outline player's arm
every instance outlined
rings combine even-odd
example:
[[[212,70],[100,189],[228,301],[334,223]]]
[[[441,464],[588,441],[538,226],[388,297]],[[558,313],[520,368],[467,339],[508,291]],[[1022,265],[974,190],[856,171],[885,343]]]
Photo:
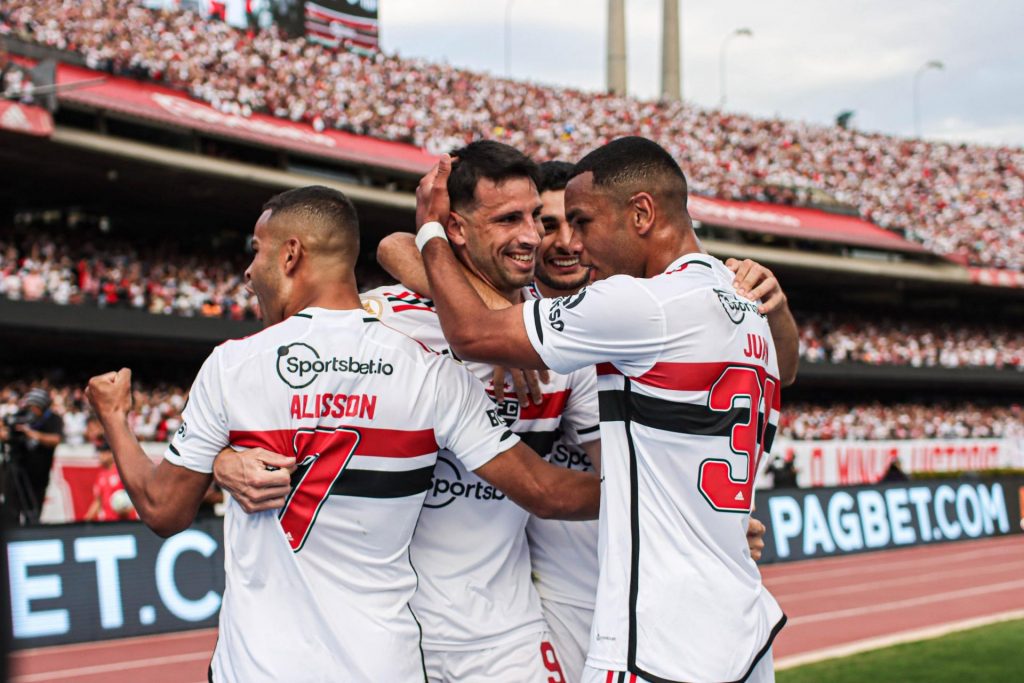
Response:
[[[601,440],[599,438],[592,441],[584,443],[580,446],[584,451],[591,462],[595,474],[600,478],[601,472]]]
[[[788,300],[777,279],[770,270],[749,259],[742,261],[735,259],[727,259],[726,264],[736,275],[735,286],[739,294],[753,300],[762,300],[758,310],[767,317],[774,342],[782,386],[789,386],[795,381],[799,365],[799,333],[794,319],[788,305]]]
[[[378,245],[376,255],[378,264],[387,272],[405,287],[413,291],[427,296],[431,296],[427,274],[421,257],[415,245],[415,236],[409,233],[396,232],[382,238]]]
[[[416,247],[414,235],[398,232],[387,236],[380,241],[377,252],[378,263],[405,287],[416,293],[432,297],[432,292],[422,257]],[[458,266],[488,308],[495,309],[508,308],[511,303],[489,285],[459,263]]]
[[[474,470],[476,474],[500,490],[517,504],[538,517],[548,519],[583,520],[596,519],[599,511],[600,497],[600,479],[594,473],[575,471],[552,465],[523,443],[519,443]]]
[[[468,281],[459,263],[445,239],[436,238],[428,241],[422,251],[432,295],[446,339],[454,352],[460,358],[494,363],[508,367],[542,369],[546,367],[530,342],[523,319],[521,304],[500,310],[491,310]],[[451,157],[443,154],[441,160],[421,181],[417,190],[417,224],[420,228],[431,222],[446,224],[450,215],[450,204],[447,189],[447,180],[451,170]]]
[[[124,485],[141,519],[157,534],[166,537],[186,529],[192,522],[211,479],[210,475],[172,464],[165,459],[155,466],[142,449],[128,423],[128,416],[131,406],[131,370],[124,368],[91,379],[86,390],[86,395],[102,425]]]

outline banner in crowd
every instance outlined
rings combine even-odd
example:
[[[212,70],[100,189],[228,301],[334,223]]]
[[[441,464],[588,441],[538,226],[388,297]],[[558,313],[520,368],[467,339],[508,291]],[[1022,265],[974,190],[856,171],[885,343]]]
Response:
[[[12,648],[18,648],[109,639],[215,626],[224,588],[223,523],[219,518],[198,520],[189,530],[163,540],[140,523],[127,522],[90,525],[62,525],[12,529],[7,532],[7,552],[11,606]]]
[[[1019,288],[1024,287],[1024,272],[1014,271],[992,268],[985,268],[971,267],[969,270],[972,283],[989,286]]]
[[[308,0],[304,3],[305,9],[305,37],[333,47],[342,46],[355,46],[370,50],[378,49],[379,40],[378,1],[374,0]]]
[[[0,129],[41,137],[49,137],[53,132],[53,122],[50,113],[41,107],[24,104],[10,101],[0,100]]]
[[[909,483],[866,487],[832,488],[808,490],[761,491],[756,494],[756,516],[767,525],[762,562],[778,562],[826,557],[867,551],[948,541],[969,540],[1021,532],[1024,524],[1021,511],[1024,494],[1024,478],[1002,478],[993,480]]]
[[[880,481],[893,460],[898,459],[902,470],[907,473],[923,474],[965,471],[979,471],[1008,468],[1024,469],[1024,444],[1015,439],[970,439],[847,441],[797,441],[781,438],[775,441],[771,454],[776,458],[793,459],[799,487],[839,486],[875,483]]]

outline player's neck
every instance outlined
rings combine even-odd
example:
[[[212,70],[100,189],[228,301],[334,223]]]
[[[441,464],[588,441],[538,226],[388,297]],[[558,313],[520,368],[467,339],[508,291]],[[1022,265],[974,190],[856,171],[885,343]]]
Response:
[[[656,239],[652,239],[648,246],[648,256],[645,266],[645,277],[653,277],[665,272],[669,266],[679,258],[688,254],[707,253],[702,246],[692,229],[665,231]]]
[[[320,287],[312,286],[296,292],[286,311],[288,317],[307,308],[319,308],[329,310],[350,310],[362,308],[354,277],[345,278],[343,282]]]

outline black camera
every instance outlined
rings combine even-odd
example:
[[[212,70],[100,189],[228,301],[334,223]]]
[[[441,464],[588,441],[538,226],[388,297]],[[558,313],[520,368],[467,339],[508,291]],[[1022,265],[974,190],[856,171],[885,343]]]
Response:
[[[34,413],[29,408],[23,408],[14,413],[4,416],[3,420],[5,425],[10,428],[18,425],[31,423],[35,417]]]

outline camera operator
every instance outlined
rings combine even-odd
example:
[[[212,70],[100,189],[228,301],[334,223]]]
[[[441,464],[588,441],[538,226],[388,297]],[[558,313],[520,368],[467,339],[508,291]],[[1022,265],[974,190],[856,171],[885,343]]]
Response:
[[[38,520],[48,483],[55,450],[62,440],[63,419],[51,409],[51,400],[48,390],[36,387],[26,394],[17,413],[6,418],[0,428],[0,438],[6,445],[6,456],[4,486],[4,517],[7,522],[18,524],[34,523]]]

